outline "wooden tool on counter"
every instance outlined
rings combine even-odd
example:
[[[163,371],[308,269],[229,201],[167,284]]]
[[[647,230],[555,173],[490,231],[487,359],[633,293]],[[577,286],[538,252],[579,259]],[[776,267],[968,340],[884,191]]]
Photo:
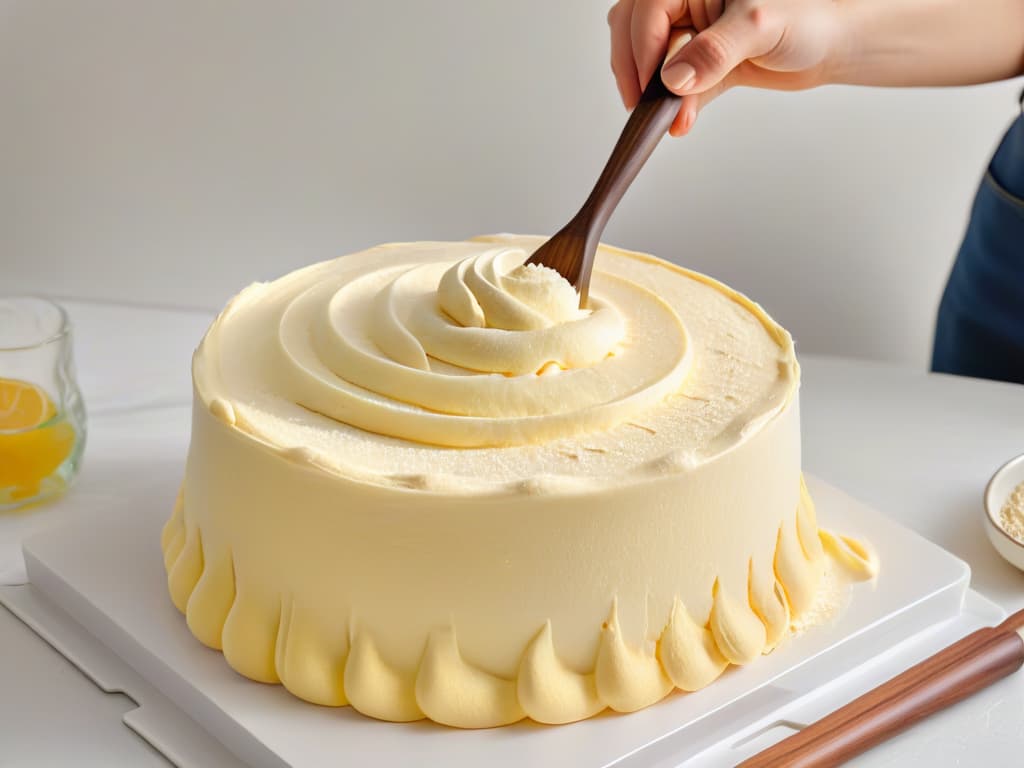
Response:
[[[820,768],[839,765],[896,734],[924,718],[968,696],[1019,669],[1024,663],[1024,609],[1012,615],[999,625],[978,630],[809,726],[740,764],[740,768]]]
[[[672,123],[682,99],[666,89],[659,71],[655,71],[638,104],[632,112],[594,188],[580,210],[562,229],[539,248],[526,263],[540,264],[553,268],[574,285],[580,295],[580,307],[586,307],[591,272],[598,243],[608,220],[627,189]]]

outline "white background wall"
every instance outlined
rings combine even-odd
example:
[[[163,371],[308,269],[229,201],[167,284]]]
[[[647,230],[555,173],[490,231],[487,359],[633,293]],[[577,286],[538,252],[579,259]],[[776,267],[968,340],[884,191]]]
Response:
[[[385,240],[455,238],[489,231],[551,232],[574,212],[595,179],[624,121],[607,64],[606,2],[582,0],[434,0],[430,2],[161,2],[142,0],[0,0],[0,289],[217,308],[242,285]],[[1015,108],[1016,83],[970,89],[903,91],[829,88],[798,95],[737,91],[710,107],[689,138],[664,142],[619,209],[605,237],[611,243],[655,253],[716,276],[753,296],[795,333],[800,349],[926,364],[936,302],[964,226],[977,178]]]

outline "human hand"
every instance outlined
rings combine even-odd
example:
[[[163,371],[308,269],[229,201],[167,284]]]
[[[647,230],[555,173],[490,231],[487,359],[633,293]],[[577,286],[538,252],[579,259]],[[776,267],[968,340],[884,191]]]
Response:
[[[684,97],[669,133],[678,136],[689,132],[701,108],[724,91],[737,85],[795,91],[827,83],[830,63],[842,40],[838,3],[833,0],[618,0],[607,15],[611,33],[612,67],[622,100],[628,109],[635,107],[648,80],[660,68],[660,74],[669,90]]]

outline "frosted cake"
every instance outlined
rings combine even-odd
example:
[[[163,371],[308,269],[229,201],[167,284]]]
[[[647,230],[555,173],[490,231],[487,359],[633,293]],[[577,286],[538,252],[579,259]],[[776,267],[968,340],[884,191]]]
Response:
[[[393,721],[430,720],[467,728],[499,726],[527,718],[544,723],[576,722],[609,708],[624,713],[647,707],[677,689],[692,691],[712,683],[728,666],[753,663],[785,638],[793,621],[813,605],[826,555],[801,473],[797,363],[791,338],[760,307],[718,282],[656,258],[603,246],[598,251],[587,310],[557,272],[522,264],[543,239],[504,236],[467,241],[388,244],[317,265],[244,289],[215,320],[195,354],[192,438],[182,490],[162,539],[170,595],[197,640],[222,652],[232,669],[256,681],[281,684],[301,699]]]

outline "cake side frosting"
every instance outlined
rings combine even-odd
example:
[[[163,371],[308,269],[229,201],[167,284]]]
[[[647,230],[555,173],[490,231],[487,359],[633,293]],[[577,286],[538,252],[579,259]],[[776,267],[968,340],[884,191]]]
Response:
[[[161,538],[172,601],[186,615],[189,628],[202,643],[223,652],[232,669],[256,681],[282,684],[296,696],[324,706],[350,705],[369,716],[397,722],[427,718],[449,725],[471,728],[503,725],[528,717],[543,723],[565,723],[589,717],[607,708],[626,713],[654,704],[675,688],[693,692],[713,682],[730,664],[743,665],[772,650],[787,634],[791,619],[811,607],[825,561],[811,499],[802,485],[798,505],[779,530],[766,564],[753,558],[746,569],[722,568],[706,596],[687,605],[680,596],[651,595],[644,590],[619,589],[600,620],[583,628],[592,642],[569,642],[580,631],[572,598],[553,621],[536,619],[530,631],[519,631],[524,617],[516,614],[516,629],[492,625],[496,617],[510,610],[496,594],[484,605],[457,606],[458,600],[445,602],[452,621],[427,620],[422,627],[387,590],[369,589],[372,601],[385,600],[380,613],[361,623],[358,609],[337,613],[331,608],[347,600],[330,580],[304,584],[306,589],[287,592],[274,584],[287,584],[302,560],[318,556],[310,547],[287,558],[290,546],[268,546],[279,558],[274,573],[261,572],[260,563],[236,559],[218,535],[205,536],[201,525],[189,525],[183,494]],[[457,531],[447,538],[447,557],[458,557],[463,548]],[[468,616],[477,630],[463,643],[457,616]],[[874,567],[867,554],[858,565],[867,577]],[[582,597],[586,591],[562,584],[565,593]],[[365,572],[353,577],[373,583]],[[394,643],[396,637],[413,643]]]
[[[756,305],[714,281],[644,255],[604,248],[599,252],[590,311],[581,313],[546,272],[518,266],[540,239],[500,238],[488,242],[392,245],[312,267],[244,292],[219,317],[196,354],[192,440],[182,493],[162,540],[170,594],[197,639],[223,651],[230,666],[251,679],[282,683],[299,697],[389,720],[430,719],[464,728],[502,725],[526,717],[549,723],[570,722],[607,708],[630,712],[659,700],[674,688],[696,691],[732,664],[746,664],[775,647],[814,599],[824,562],[822,542],[865,575],[873,568],[869,553],[839,537],[820,536],[800,471],[798,371],[790,337]]]

